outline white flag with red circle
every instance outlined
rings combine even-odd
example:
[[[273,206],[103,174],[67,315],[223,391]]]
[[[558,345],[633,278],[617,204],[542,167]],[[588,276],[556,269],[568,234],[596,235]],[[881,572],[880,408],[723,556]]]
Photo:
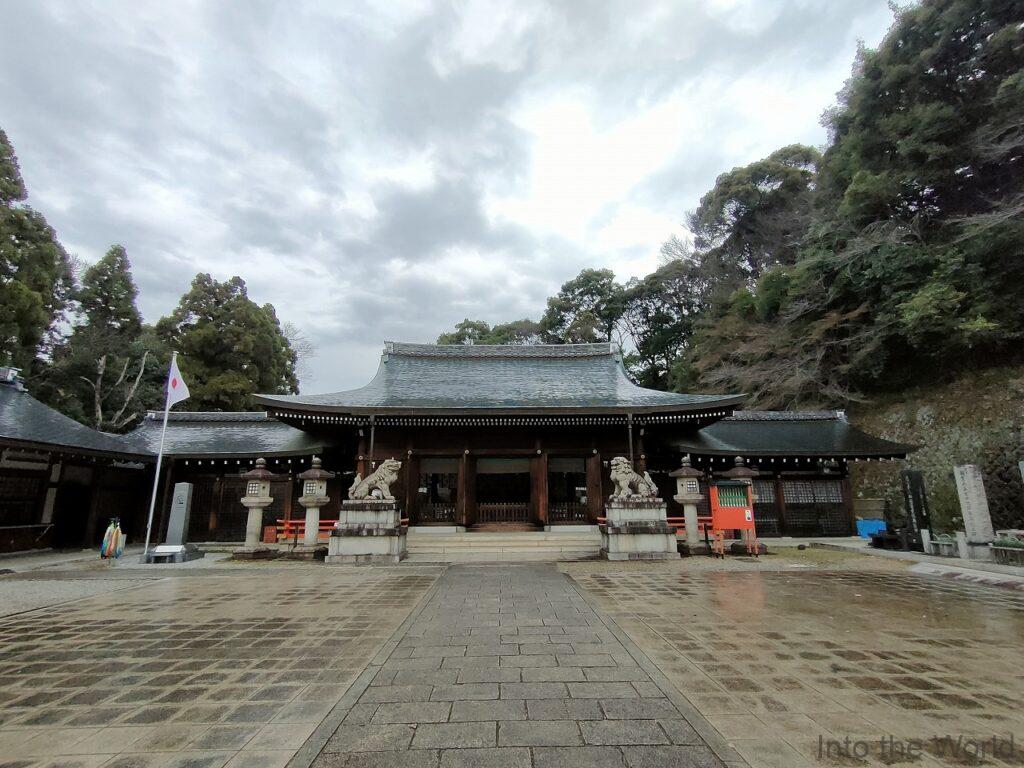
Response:
[[[180,372],[176,361],[176,357],[173,357],[171,363],[167,385],[167,406],[169,407],[190,397],[190,392]]]

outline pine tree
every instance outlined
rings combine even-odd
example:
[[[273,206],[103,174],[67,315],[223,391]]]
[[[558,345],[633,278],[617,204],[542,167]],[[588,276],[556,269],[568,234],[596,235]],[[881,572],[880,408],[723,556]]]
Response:
[[[5,133],[0,129],[0,362],[26,369],[34,362],[47,336],[59,319],[73,287],[69,258],[43,216],[24,204],[27,194],[14,151]]]
[[[237,276],[220,283],[207,274],[198,274],[172,314],[157,322],[156,331],[168,346],[178,351],[181,370],[188,383],[192,397],[182,405],[193,410],[247,410],[253,406],[252,395],[258,393],[288,394],[299,391],[295,370],[297,357],[284,333],[272,304],[259,306],[248,297],[245,282]]]
[[[122,432],[134,424],[148,405],[155,405],[159,399],[162,376],[167,355],[155,334],[144,326],[136,305],[137,289],[131,274],[127,253],[121,245],[115,245],[96,263],[86,270],[77,297],[80,307],[80,321],[69,336],[54,349],[51,363],[38,378],[36,395],[71,417],[100,430]]]

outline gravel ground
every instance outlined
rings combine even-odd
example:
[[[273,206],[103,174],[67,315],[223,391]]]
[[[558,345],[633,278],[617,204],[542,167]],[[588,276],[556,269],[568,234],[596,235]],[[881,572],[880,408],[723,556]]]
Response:
[[[50,579],[20,578],[16,576],[0,577],[0,616],[6,616],[92,596],[121,590],[149,583],[151,579]]]

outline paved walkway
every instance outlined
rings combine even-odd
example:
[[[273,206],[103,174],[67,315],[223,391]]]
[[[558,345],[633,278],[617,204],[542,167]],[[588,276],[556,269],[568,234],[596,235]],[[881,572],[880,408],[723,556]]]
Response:
[[[420,611],[412,614],[389,647],[371,664],[343,702],[305,746],[315,768],[394,766],[537,768],[671,767],[711,768],[742,763],[635,647],[597,614],[553,564],[530,566],[454,566],[439,580]],[[302,752],[291,765],[301,765]]]
[[[46,592],[54,606],[0,619],[0,766],[24,768],[88,768],[102,765],[114,768],[279,768],[287,763],[431,586],[441,569],[433,568],[235,567],[218,571],[183,570],[178,577],[153,578],[154,570],[101,569],[77,573],[65,571],[5,576],[0,586]],[[62,603],[76,578],[83,584],[98,583],[122,590]]]

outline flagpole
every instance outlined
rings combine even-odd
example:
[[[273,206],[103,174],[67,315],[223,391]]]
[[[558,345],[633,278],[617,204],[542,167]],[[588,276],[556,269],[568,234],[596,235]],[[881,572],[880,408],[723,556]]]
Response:
[[[165,406],[160,440],[157,458],[151,501],[149,509],[144,549],[141,562],[145,563],[148,552],[155,507],[156,502],[162,462],[162,455],[168,420],[171,393],[169,380],[166,389]],[[171,370],[173,370],[176,362],[177,352],[172,352]]]

